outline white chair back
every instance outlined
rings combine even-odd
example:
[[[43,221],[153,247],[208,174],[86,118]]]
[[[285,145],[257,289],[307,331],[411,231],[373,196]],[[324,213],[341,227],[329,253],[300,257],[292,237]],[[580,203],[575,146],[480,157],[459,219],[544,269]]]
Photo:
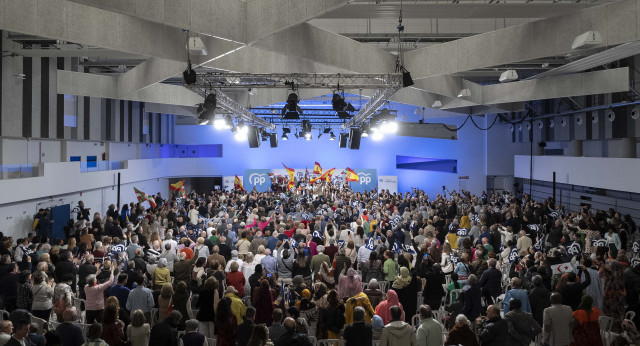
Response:
[[[420,324],[420,316],[421,315],[417,314],[413,316],[412,315],[411,324],[414,329],[416,329]]]
[[[442,324],[444,329],[444,319],[449,316],[449,312],[444,310],[432,310],[433,319]]]
[[[389,289],[390,283],[389,281],[380,281],[378,282],[380,290],[381,290],[385,295],[388,289]]]
[[[309,336],[309,338],[313,346],[316,346],[317,344],[317,337],[313,336]]]
[[[30,322],[32,323],[36,323],[38,326],[38,332],[42,334],[44,334],[45,330],[45,324],[48,322],[43,319],[30,315]]]
[[[613,322],[613,318],[611,317],[604,316],[600,316],[598,317],[598,321],[600,328],[600,334],[604,345],[609,345],[609,337],[611,333],[611,327]]]
[[[462,289],[453,289],[455,290],[451,290],[448,295],[447,305],[450,305],[454,303],[453,298],[455,294],[456,300],[456,301],[458,300],[462,291]]]
[[[625,315],[624,319],[633,320],[635,318],[635,314],[637,314],[633,311],[627,311]]]
[[[216,346],[216,339],[214,338],[207,338],[208,345],[211,346]]]

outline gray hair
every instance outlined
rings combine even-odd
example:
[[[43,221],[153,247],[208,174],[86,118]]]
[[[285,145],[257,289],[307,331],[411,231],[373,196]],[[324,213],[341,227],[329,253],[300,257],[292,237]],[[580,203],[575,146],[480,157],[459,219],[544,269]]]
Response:
[[[355,322],[360,322],[364,321],[365,311],[363,307],[359,306],[356,306],[353,313],[353,318]]]
[[[336,244],[335,243],[335,239],[334,238],[330,238],[329,240],[329,244],[332,245]]]
[[[158,263],[158,267],[163,268],[165,268],[167,266],[168,262],[166,258],[161,258]]]
[[[478,277],[474,274],[472,274],[468,276],[468,284],[470,285],[474,285],[478,284]]]
[[[95,274],[91,274],[86,277],[86,281],[87,285],[92,286],[96,283],[96,276]]]
[[[455,320],[456,323],[459,324],[470,326],[470,322],[464,314],[458,314]]]
[[[325,249],[324,246],[320,245],[321,246],[317,246],[317,250],[319,254],[320,253],[324,252]]]
[[[194,319],[190,319],[185,322],[186,326],[186,330],[187,332],[192,331],[197,331],[199,326],[199,324],[198,320]]]

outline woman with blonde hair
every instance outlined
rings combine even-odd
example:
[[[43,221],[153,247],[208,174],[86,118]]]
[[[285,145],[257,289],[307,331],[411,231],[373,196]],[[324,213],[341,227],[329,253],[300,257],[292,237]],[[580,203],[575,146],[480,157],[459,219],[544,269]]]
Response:
[[[173,299],[173,287],[171,283],[165,283],[162,287],[160,291],[160,295],[158,298],[158,321],[164,321],[169,315],[171,311],[173,311],[174,306]]]
[[[146,322],[144,314],[141,309],[137,309],[132,312],[131,319],[131,324],[127,328],[126,335],[129,341],[131,346],[149,346],[150,330],[150,325]]]
[[[152,277],[154,285],[154,289],[162,289],[164,285],[171,282],[171,277],[170,272],[168,268],[166,268],[168,262],[166,258],[160,258],[157,267],[154,271]]]

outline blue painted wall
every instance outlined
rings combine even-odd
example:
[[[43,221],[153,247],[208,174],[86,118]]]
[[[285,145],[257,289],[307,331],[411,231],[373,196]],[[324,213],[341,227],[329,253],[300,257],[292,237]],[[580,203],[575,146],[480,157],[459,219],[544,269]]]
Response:
[[[486,187],[486,133],[471,126],[465,126],[458,134],[459,141],[393,136],[386,135],[383,140],[376,142],[369,138],[362,138],[360,150],[340,149],[337,141],[330,141],[327,134],[317,140],[317,130],[313,131],[314,139],[310,141],[298,139],[291,135],[288,141],[279,140],[279,148],[271,148],[268,142],[261,142],[261,148],[251,149],[246,141],[242,142],[236,141],[230,131],[218,131],[212,126],[181,125],[175,127],[175,143],[184,145],[223,144],[223,164],[218,167],[212,167],[212,175],[244,175],[244,169],[281,168],[283,161],[288,167],[313,169],[314,161],[318,161],[325,170],[334,167],[342,168],[348,166],[354,168],[375,168],[378,175],[398,175],[398,191],[410,191],[411,187],[418,187],[433,195],[441,192],[443,184],[449,189],[459,189],[459,176],[470,176],[466,183],[468,191],[478,194]],[[458,174],[451,173],[396,169],[396,155],[401,155],[458,160]],[[448,124],[460,124],[464,118],[455,117],[443,119]]]

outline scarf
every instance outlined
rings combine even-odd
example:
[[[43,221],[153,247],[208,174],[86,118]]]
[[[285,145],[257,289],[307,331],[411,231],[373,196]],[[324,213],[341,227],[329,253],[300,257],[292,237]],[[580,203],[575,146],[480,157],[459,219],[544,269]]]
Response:
[[[406,287],[411,283],[412,279],[412,278],[409,274],[409,269],[405,267],[401,267],[400,270],[400,275],[396,277],[394,282],[393,283],[392,288],[395,289],[401,289]]]

